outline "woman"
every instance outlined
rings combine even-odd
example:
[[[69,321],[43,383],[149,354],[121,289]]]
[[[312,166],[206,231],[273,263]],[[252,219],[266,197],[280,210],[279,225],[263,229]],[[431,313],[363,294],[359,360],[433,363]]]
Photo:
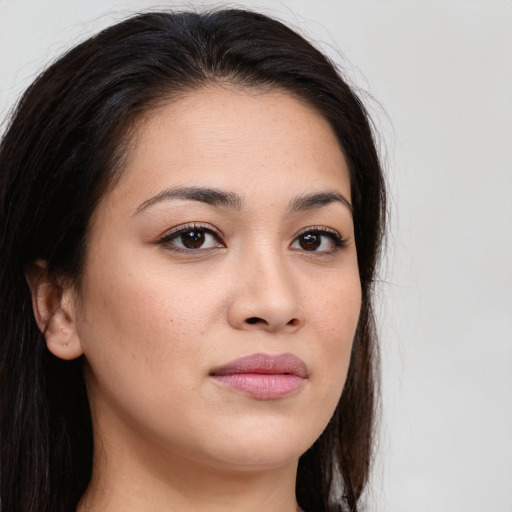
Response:
[[[0,148],[1,270],[1,512],[67,511],[226,510],[309,511],[358,510],[370,469],[375,402],[375,337],[372,310],[372,288],[384,221],[384,185],[366,111],[329,61],[305,40],[279,22],[241,9],[204,13],[155,13],[138,15],[109,28],[69,51],[36,80],[20,101]]]

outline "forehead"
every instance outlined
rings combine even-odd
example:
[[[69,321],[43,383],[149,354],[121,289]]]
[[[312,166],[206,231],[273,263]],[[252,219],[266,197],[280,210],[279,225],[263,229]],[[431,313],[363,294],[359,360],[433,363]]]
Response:
[[[144,195],[154,194],[168,186],[207,186],[231,190],[243,196],[258,191],[275,195],[281,190],[289,191],[291,183],[304,188],[335,188],[350,199],[350,186],[347,165],[336,137],[328,121],[303,101],[287,92],[240,88],[226,85],[207,87],[190,92],[157,108],[137,124],[121,178],[112,191],[114,195],[144,200]]]

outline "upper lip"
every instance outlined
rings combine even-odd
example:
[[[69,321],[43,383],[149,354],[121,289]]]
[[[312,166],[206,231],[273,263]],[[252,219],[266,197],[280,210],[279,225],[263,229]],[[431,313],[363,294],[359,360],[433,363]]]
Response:
[[[289,353],[274,355],[262,353],[258,353],[239,358],[230,362],[225,365],[215,368],[210,374],[213,376],[219,376],[248,373],[257,374],[286,374],[298,376],[304,378],[308,378],[308,370],[306,364],[299,358]]]

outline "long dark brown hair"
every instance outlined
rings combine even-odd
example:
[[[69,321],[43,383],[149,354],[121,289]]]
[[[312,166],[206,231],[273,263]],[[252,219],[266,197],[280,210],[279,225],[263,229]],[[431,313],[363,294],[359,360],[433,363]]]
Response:
[[[28,263],[38,258],[45,259],[51,272],[77,281],[83,269],[88,223],[96,204],[121,171],[131,126],[151,109],[183,92],[221,81],[253,88],[278,88],[299,97],[330,122],[349,165],[357,252],[362,291],[362,307],[345,387],[335,413],[323,434],[299,460],[296,494],[299,505],[308,512],[360,511],[360,498],[367,483],[371,464],[376,397],[376,340],[372,302],[372,291],[384,227],[385,195],[382,173],[366,109],[332,63],[305,39],[281,23],[264,15],[244,10],[220,10],[201,13],[150,13],[137,15],[107,29],[70,50],[37,78],[20,100],[0,146],[0,354],[1,512],[69,512],[74,510],[91,477],[93,445],[90,412],[80,360],[64,361],[51,356],[33,317],[30,293],[23,274]]]

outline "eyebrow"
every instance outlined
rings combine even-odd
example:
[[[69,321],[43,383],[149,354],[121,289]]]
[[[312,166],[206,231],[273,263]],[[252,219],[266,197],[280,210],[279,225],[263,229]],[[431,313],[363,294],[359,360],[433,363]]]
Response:
[[[133,214],[136,215],[148,208],[158,203],[170,200],[188,200],[201,202],[215,206],[219,206],[238,210],[242,209],[244,201],[238,194],[213,188],[199,187],[183,187],[179,186],[166,189],[140,204]],[[323,192],[310,194],[304,194],[292,199],[288,206],[289,213],[296,213],[322,207],[332,203],[340,203],[346,207],[352,215],[353,211],[352,205],[341,193],[334,191]]]
[[[345,196],[338,192],[332,191],[327,191],[318,193],[301,195],[290,202],[288,209],[290,213],[305,211],[321,207],[326,206],[332,203],[340,203],[346,207],[353,216],[353,208],[351,203]]]
[[[152,206],[161,202],[175,199],[180,200],[186,200],[197,201],[216,206],[226,207],[232,209],[241,209],[243,204],[242,198],[236,194],[212,188],[196,187],[174,187],[163,190],[153,197],[141,203],[135,211],[135,215]]]

